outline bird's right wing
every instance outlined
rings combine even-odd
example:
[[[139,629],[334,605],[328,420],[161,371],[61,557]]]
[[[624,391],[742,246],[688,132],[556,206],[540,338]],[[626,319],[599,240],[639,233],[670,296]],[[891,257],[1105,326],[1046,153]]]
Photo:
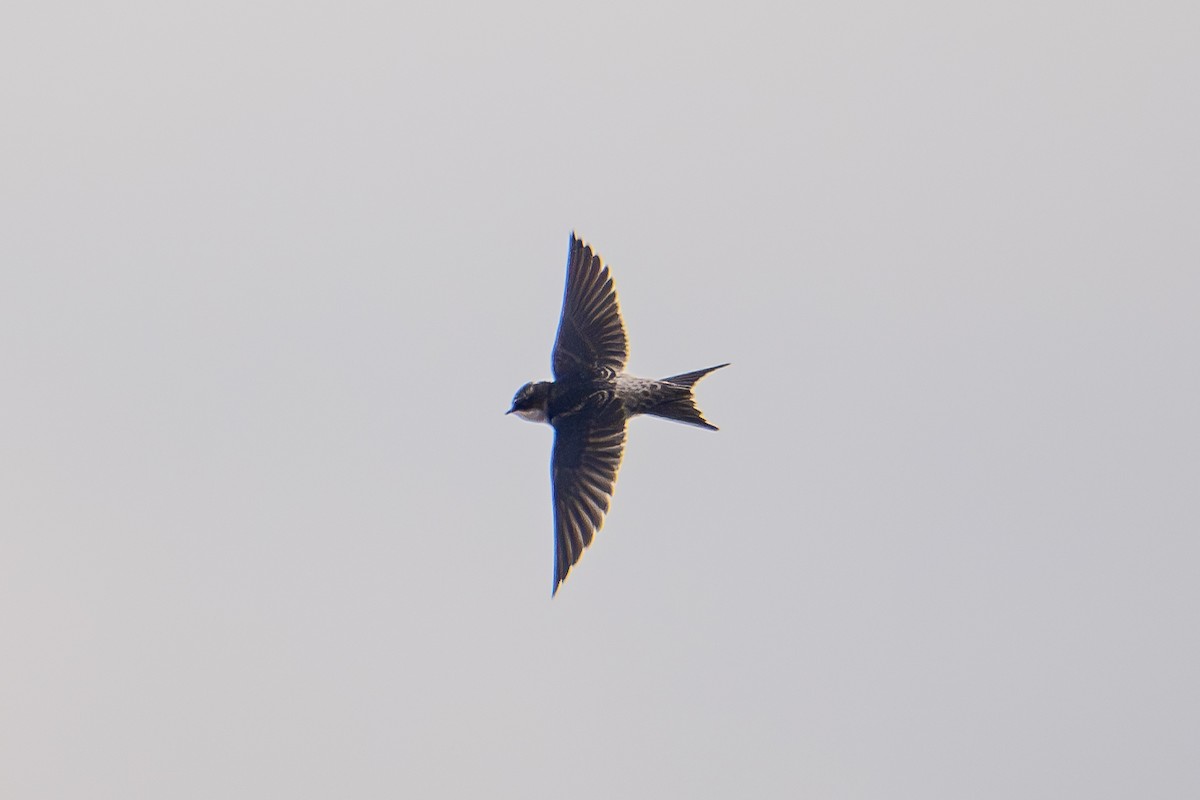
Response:
[[[606,397],[596,406],[556,417],[553,422],[556,432],[552,458],[552,478],[556,544],[555,551],[554,593],[602,525],[609,507],[622,457],[625,438],[625,417],[618,400]]]
[[[627,357],[627,340],[610,271],[586,243],[572,234],[570,244],[563,304],[559,327],[552,354],[552,367],[556,380],[577,373],[589,374],[605,368],[616,374],[623,370]]]

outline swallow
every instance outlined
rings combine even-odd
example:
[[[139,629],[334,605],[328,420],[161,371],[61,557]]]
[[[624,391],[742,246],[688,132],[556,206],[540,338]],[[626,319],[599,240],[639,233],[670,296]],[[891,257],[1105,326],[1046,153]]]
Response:
[[[563,305],[552,357],[553,381],[527,382],[515,393],[509,412],[529,421],[549,423],[555,430],[551,469],[555,538],[555,560],[552,597],[599,531],[608,512],[624,450],[628,419],[643,413],[716,431],[695,405],[693,388],[701,378],[728,363],[660,379],[639,378],[624,371],[628,353],[627,337],[610,271],[590,246],[572,232],[569,247]]]

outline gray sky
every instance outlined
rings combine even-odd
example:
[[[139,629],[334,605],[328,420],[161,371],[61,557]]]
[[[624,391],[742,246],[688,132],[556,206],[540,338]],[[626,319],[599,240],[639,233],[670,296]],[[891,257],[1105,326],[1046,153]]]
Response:
[[[0,154],[0,634],[0,795],[16,798],[509,797],[1119,798],[1200,796],[1199,373],[1200,13],[1189,3],[866,3],[798,7],[523,4],[412,8],[402,3],[16,4],[0,27],[3,150]],[[501,415],[520,383],[547,377],[570,230],[588,239],[613,267],[631,339],[631,371],[654,377],[733,361],[700,385],[700,404],[720,433],[636,419],[608,523],[553,602],[548,463],[553,432]]]

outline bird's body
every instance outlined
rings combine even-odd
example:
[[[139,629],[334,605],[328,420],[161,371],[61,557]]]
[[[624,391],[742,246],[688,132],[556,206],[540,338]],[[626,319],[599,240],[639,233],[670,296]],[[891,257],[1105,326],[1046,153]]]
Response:
[[[623,452],[627,420],[638,413],[659,416],[714,430],[693,403],[692,387],[704,375],[727,364],[661,379],[647,379],[624,373],[628,343],[608,268],[586,243],[571,235],[563,309],[552,358],[555,381],[528,382],[515,394],[510,412],[530,421],[551,423],[556,432],[552,463],[556,542],[554,592],[602,525],[610,502]]]
[[[727,365],[723,364],[702,371],[660,380],[644,378],[622,372],[614,376],[596,375],[580,380],[565,380],[527,384],[531,389],[524,406],[510,412],[530,421],[554,423],[555,419],[575,413],[585,413],[611,399],[617,402],[625,420],[640,414],[657,415],[715,430],[717,429],[702,418],[692,404],[691,386],[694,381],[711,371]]]

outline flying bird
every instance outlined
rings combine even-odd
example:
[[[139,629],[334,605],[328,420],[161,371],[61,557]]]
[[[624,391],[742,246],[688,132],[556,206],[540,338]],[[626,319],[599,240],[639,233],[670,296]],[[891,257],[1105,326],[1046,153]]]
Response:
[[[713,430],[694,403],[693,387],[701,378],[727,363],[658,380],[632,376],[624,372],[628,352],[627,339],[610,270],[592,248],[572,233],[570,242],[563,304],[557,336],[552,351],[553,381],[528,382],[516,392],[509,413],[534,422],[547,422],[556,430],[551,465],[555,536],[555,563],[552,596],[601,527],[608,511],[624,449],[627,421],[638,413],[657,416]]]

